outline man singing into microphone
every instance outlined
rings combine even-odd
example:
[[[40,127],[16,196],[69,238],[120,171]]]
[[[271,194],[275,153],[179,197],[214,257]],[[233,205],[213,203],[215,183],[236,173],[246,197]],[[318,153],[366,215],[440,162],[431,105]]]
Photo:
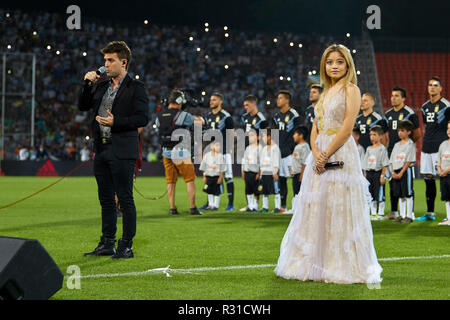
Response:
[[[139,152],[138,147],[138,128],[147,126],[148,120],[148,97],[143,83],[131,78],[127,73],[131,58],[131,51],[124,41],[113,41],[100,51],[104,56],[107,79],[98,81],[100,77],[96,71],[89,72],[84,76],[85,83],[79,99],[79,110],[84,111],[93,109],[95,117],[92,123],[95,156],[94,161],[94,172],[98,187],[98,194],[101,206],[102,226],[102,234],[99,245],[91,252],[83,254],[87,256],[112,256],[112,258],[133,258],[132,241],[136,232],[136,210],[133,197],[133,176]],[[115,243],[117,216],[115,198],[116,192],[123,214],[123,233],[116,250]]]

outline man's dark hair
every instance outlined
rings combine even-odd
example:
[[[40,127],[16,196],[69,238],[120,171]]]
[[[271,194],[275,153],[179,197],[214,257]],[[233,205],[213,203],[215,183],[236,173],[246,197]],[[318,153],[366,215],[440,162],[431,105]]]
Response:
[[[319,84],[312,84],[310,87],[310,89],[317,89],[319,92],[320,93],[324,92],[323,91],[323,87]]]
[[[175,89],[170,93],[168,100],[168,103],[171,104],[180,104],[182,103],[177,103],[176,101],[179,97],[183,95],[183,92],[181,90]]]
[[[403,120],[398,123],[398,129],[402,129],[408,131],[412,131],[414,126],[412,122],[409,120]]]
[[[251,94],[248,95],[244,98],[244,102],[249,101],[247,102],[252,102],[257,103],[258,101],[257,97]]]
[[[401,92],[401,96],[404,98],[406,98],[406,90],[404,88],[397,86],[396,86],[391,90],[393,91],[397,91]]]
[[[102,55],[103,54],[107,54],[116,53],[118,57],[120,60],[125,59],[127,60],[126,70],[128,70],[131,60],[131,51],[130,49],[124,41],[112,41],[105,47],[101,50]]]
[[[278,95],[282,94],[290,101],[291,101],[292,95],[289,90],[279,90],[277,93],[277,98],[278,96]]]
[[[214,92],[210,95],[212,96],[216,96],[217,97],[222,101],[224,101],[224,97],[223,94],[222,94],[219,92]]]
[[[384,132],[383,128],[379,125],[377,125],[373,126],[370,130],[370,132],[375,132],[380,135],[380,136],[384,134]]]
[[[433,76],[429,81],[433,80],[438,81],[440,86],[442,86],[442,84],[441,79],[437,76]]]

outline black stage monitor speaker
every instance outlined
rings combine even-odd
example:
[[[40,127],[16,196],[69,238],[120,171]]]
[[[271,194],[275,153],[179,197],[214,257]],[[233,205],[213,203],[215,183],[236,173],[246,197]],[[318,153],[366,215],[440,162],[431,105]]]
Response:
[[[54,261],[38,240],[4,237],[0,237],[0,300],[43,300],[48,299],[62,288],[63,280],[64,276]]]

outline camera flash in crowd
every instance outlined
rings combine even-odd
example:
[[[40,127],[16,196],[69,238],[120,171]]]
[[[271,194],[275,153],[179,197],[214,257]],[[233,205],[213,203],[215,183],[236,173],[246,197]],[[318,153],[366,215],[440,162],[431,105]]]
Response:
[[[300,42],[298,46],[299,48],[303,48],[301,47],[303,46]]]
[[[266,105],[270,105],[270,101],[268,99],[266,102]]]
[[[290,46],[293,47],[294,45],[294,43],[292,42],[290,42]]]
[[[227,69],[230,67],[227,65],[225,65],[224,68]]]
[[[7,49],[10,50],[12,49],[12,47],[9,43],[9,45],[7,45]]]
[[[48,49],[46,50],[51,50],[51,46],[49,45],[48,44],[46,48]]]
[[[205,59],[209,59],[209,56],[207,55],[205,55]]]
[[[204,25],[206,26],[204,27],[208,27],[209,25],[210,24],[206,22]]]
[[[138,80],[140,79],[140,76],[139,75],[135,75],[135,79]]]
[[[278,39],[277,41],[277,38],[274,38],[273,41],[275,43],[277,43]]]
[[[291,81],[291,77],[287,77],[287,81]]]
[[[201,96],[203,96],[207,95],[206,94],[205,90],[204,92],[203,90],[201,94],[203,95]]]
[[[356,72],[358,76],[359,74],[360,76],[361,72],[359,70]]]
[[[189,37],[189,41],[193,41],[195,39],[192,37],[193,36]]]
[[[82,54],[84,57],[88,55],[86,54],[88,53],[84,52]]]
[[[350,33],[346,33],[346,37],[350,38],[348,37],[350,37]]]
[[[228,29],[228,27],[226,26],[224,26],[224,30],[227,31]]]
[[[148,20],[144,20],[144,24],[146,24],[146,25],[150,22]]]
[[[60,55],[61,52],[58,50],[56,52],[57,55]]]
[[[356,49],[353,49],[352,52],[355,53],[356,53]]]
[[[85,139],[88,140],[91,138],[88,136],[86,136]]]
[[[227,33],[225,33],[225,37],[229,37],[229,34]]]

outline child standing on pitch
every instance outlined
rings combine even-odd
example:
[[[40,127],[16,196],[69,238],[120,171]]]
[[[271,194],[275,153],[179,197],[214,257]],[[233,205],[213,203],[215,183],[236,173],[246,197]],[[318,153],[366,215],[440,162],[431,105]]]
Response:
[[[281,201],[280,192],[278,184],[279,177],[278,176],[278,172],[281,160],[281,153],[278,145],[273,142],[271,138],[271,129],[264,129],[262,132],[262,138],[265,145],[261,150],[260,157],[260,168],[263,190],[262,189],[263,199],[263,203],[261,212],[265,213],[268,212],[269,206],[269,195],[274,194],[275,196],[275,208],[272,213],[279,213],[280,211]]]
[[[386,147],[381,142],[381,137],[384,133],[382,127],[377,124],[370,129],[370,140],[372,145],[367,148],[362,163],[362,169],[364,170],[364,174],[370,184],[369,189],[372,197],[371,210],[371,220],[382,220],[384,215],[385,205],[385,178],[386,170],[389,165],[389,160]],[[378,212],[377,209],[377,204],[378,206]]]
[[[439,148],[438,155],[437,165],[436,165],[438,173],[440,177],[441,200],[445,201],[446,209],[446,213],[447,217],[442,220],[438,225],[450,225],[449,221],[450,215],[450,154],[450,121],[447,125],[447,135],[449,138],[449,140],[442,142]]]
[[[308,143],[306,142],[308,138],[307,139],[308,130],[306,126],[302,126],[294,129],[293,138],[296,144],[292,156],[292,164],[290,168],[293,186],[293,190],[294,196],[298,194],[300,189],[301,185],[302,178],[305,167],[305,163],[307,158],[311,151]]]
[[[223,175],[226,170],[226,165],[223,159],[223,155],[220,151],[220,142],[214,142],[210,144],[211,150],[205,154],[200,165],[199,170],[203,172],[203,180],[205,184],[203,190],[205,192],[208,194],[208,205],[206,210],[216,210],[219,208],[220,200],[220,195],[222,192],[222,185]]]
[[[248,133],[249,144],[245,150],[243,159],[242,164],[242,177],[245,182],[245,191],[247,199],[248,205],[247,212],[258,212],[258,201],[256,197],[257,191],[258,182],[260,177],[259,164],[259,156],[262,148],[258,143],[258,138],[257,134],[255,130],[250,130]]]
[[[413,197],[414,193],[413,186],[413,172],[414,164],[416,161],[416,148],[414,142],[409,137],[412,131],[413,125],[411,121],[405,120],[398,123],[398,137],[401,139],[395,144],[391,154],[390,161],[392,172],[392,181],[393,195],[399,198],[399,210],[400,216],[394,218],[396,222],[410,223],[414,221],[413,210]]]

